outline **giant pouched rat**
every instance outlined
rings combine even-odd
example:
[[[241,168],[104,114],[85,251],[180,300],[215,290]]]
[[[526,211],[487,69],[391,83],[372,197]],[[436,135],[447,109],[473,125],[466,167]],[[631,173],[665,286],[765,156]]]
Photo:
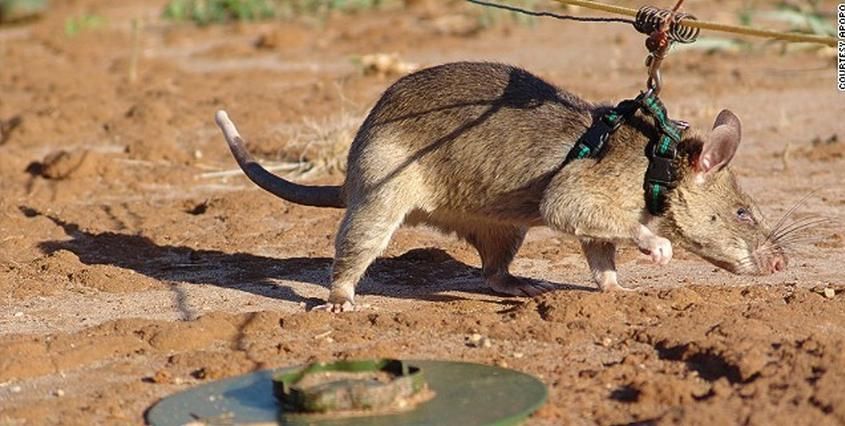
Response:
[[[239,165],[254,183],[285,200],[309,206],[347,208],[336,237],[330,294],[325,309],[340,311],[354,309],[355,286],[373,260],[385,249],[393,233],[403,224],[426,224],[458,235],[476,248],[481,256],[483,278],[494,291],[510,295],[534,296],[554,287],[512,276],[508,269],[529,227],[543,225],[578,238],[596,282],[601,290],[621,289],[617,282],[615,255],[617,243],[631,241],[658,264],[665,265],[673,257],[670,239],[714,264],[735,273],[769,274],[786,268],[784,252],[771,244],[769,231],[755,212],[753,200],[742,192],[728,166],[740,142],[740,120],[727,109],[717,116],[713,130],[704,136],[690,132],[679,144],[678,186],[668,194],[666,213],[656,218],[646,210],[642,183],[649,161],[643,153],[657,129],[640,111],[612,134],[600,156],[564,163],[570,149],[607,107],[591,104],[521,69],[503,64],[459,62],[428,68],[403,77],[387,89],[363,123],[349,149],[346,180],[342,186],[304,186],[284,180],[263,169],[244,148],[242,138],[223,110],[215,116]]]

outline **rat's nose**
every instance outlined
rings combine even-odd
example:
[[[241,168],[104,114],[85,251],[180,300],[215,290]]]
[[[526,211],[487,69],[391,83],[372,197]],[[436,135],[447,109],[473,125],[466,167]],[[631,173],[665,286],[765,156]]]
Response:
[[[780,255],[776,255],[771,258],[769,262],[770,264],[770,272],[773,273],[782,271],[786,269],[786,261],[784,256]]]

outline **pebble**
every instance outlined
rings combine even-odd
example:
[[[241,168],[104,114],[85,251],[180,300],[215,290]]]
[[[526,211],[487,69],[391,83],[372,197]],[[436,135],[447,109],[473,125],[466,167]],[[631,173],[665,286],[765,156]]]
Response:
[[[21,386],[17,385],[15,385],[11,387],[9,389],[11,393],[20,393],[22,390]]]
[[[165,370],[158,370],[152,377],[152,382],[160,384],[172,383],[172,379],[173,379],[171,374]]]
[[[468,337],[466,342],[468,346],[473,347],[480,347],[489,348],[493,345],[489,338],[485,337],[478,333],[474,333]]]
[[[314,336],[314,339],[324,339],[329,340],[329,336],[333,333],[333,330],[330,329],[330,330],[320,333]]]
[[[58,397],[62,397],[65,395],[65,391],[61,389],[58,389],[53,392],[54,397],[55,396]]]
[[[824,296],[829,299],[830,299],[834,298],[835,294],[836,294],[834,289],[832,288],[825,288],[824,291]]]

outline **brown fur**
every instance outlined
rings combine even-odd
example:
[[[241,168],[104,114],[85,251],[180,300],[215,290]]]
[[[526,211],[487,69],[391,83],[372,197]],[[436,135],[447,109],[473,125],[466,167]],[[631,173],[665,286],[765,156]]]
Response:
[[[614,256],[618,242],[632,241],[661,264],[671,259],[671,244],[655,233],[666,235],[714,263],[739,273],[741,257],[748,257],[752,240],[764,237],[767,231],[758,223],[746,229],[733,221],[737,206],[751,205],[728,170],[723,168],[737,147],[729,144],[706,154],[723,162],[705,173],[696,169],[703,142],[698,136],[682,142],[681,184],[671,195],[666,219],[652,218],[645,209],[642,185],[648,161],[644,154],[648,142],[657,132],[648,118],[639,113],[613,135],[598,159],[579,160],[562,166],[569,149],[606,107],[594,105],[553,86],[519,68],[493,63],[455,63],[429,68],[404,77],[388,88],[361,126],[349,152],[346,182],[337,192],[339,200],[320,199],[320,205],[348,207],[336,237],[336,252],[328,308],[336,311],[352,307],[355,285],[372,261],[385,249],[394,231],[403,224],[428,224],[446,232],[453,232],[477,248],[482,260],[483,277],[494,290],[507,294],[531,296],[550,289],[548,285],[531,283],[511,276],[507,270],[529,226],[545,225],[579,238],[597,283],[604,289],[617,288]],[[739,125],[736,119],[734,140],[731,126],[723,126],[720,139],[739,144]],[[231,145],[238,145],[239,138],[226,135]],[[277,186],[290,184],[278,178]],[[710,224],[712,214],[720,219]],[[746,245],[742,254],[735,248]]]

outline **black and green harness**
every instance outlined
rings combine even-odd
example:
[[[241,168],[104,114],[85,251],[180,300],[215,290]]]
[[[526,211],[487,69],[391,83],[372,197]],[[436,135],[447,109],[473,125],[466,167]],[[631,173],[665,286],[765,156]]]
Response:
[[[643,110],[647,115],[653,118],[658,131],[658,136],[650,141],[646,151],[649,162],[644,181],[645,202],[649,212],[657,216],[665,212],[668,193],[677,186],[678,174],[677,160],[678,156],[678,147],[684,131],[688,127],[686,123],[669,119],[665,108],[655,93],[650,90],[640,94],[637,98],[623,101],[602,115],[579,139],[570,151],[564,165],[574,160],[597,157],[612,134],[639,110]]]

